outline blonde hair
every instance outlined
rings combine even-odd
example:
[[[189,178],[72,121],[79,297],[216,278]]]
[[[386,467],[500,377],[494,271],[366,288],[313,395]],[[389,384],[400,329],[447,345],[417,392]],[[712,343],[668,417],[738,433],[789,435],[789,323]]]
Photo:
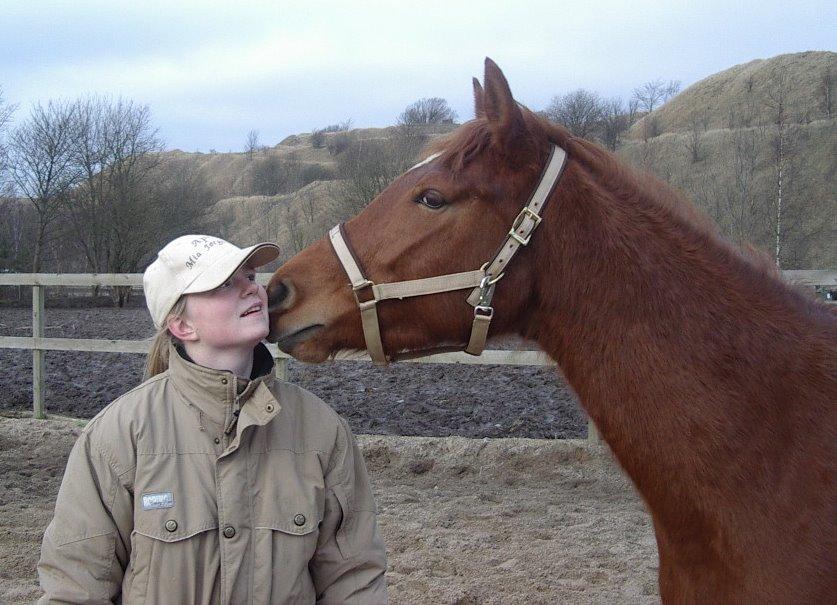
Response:
[[[171,344],[179,344],[179,342],[170,332],[166,324],[169,317],[179,317],[184,314],[186,305],[186,296],[181,296],[169,312],[163,326],[154,335],[150,350],[147,355],[146,365],[143,380],[146,380],[167,370],[169,365],[169,353]]]

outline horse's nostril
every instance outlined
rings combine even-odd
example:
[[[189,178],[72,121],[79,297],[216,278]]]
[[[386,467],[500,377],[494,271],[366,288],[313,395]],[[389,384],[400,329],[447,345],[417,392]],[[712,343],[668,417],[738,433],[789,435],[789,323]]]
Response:
[[[269,311],[273,311],[280,307],[280,306],[287,297],[289,293],[289,289],[284,281],[279,281],[276,285],[271,288],[268,294],[268,307]]]

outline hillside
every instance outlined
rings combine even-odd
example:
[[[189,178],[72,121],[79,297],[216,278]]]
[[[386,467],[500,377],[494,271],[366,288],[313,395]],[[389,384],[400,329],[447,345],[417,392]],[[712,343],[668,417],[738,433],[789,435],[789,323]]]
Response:
[[[775,248],[777,164],[774,149],[778,134],[771,99],[782,92],[787,119],[784,127],[782,268],[827,268],[837,266],[837,208],[835,176],[837,169],[837,119],[830,117],[827,92],[833,96],[837,69],[837,52],[806,52],[753,61],[722,71],[694,84],[634,125],[616,155],[639,169],[652,172],[679,190],[718,223],[726,236],[740,244],[753,244],[773,255]],[[313,148],[311,133],[289,136],[276,146],[254,153],[211,154],[171,152],[169,157],[192,164],[208,187],[210,208],[208,227],[241,244],[264,239],[275,241],[282,247],[282,260],[326,233],[327,229],[340,219],[341,183],[338,178],[341,147],[333,145],[343,136],[356,141],[388,141],[397,135],[395,127],[326,134],[323,147]],[[258,170],[270,159],[302,176],[295,187],[268,195],[251,195]],[[442,124],[424,131],[429,138],[451,130]],[[656,136],[646,136],[647,120],[655,120]]]
[[[775,112],[770,101],[782,93],[791,121],[803,123],[833,117],[837,112],[837,103],[833,100],[837,90],[837,53],[824,51],[809,51],[756,60],[735,66],[708,77],[688,87],[652,114],[658,122],[659,132],[690,132],[695,125],[704,130],[755,125],[774,122]],[[629,137],[635,139],[642,139],[647,119],[643,118],[630,129]],[[830,98],[831,110],[827,107]]]
[[[366,141],[385,140],[393,137],[396,127],[355,129],[348,132],[324,133],[324,146],[315,149],[312,140],[312,133],[305,133],[289,136],[273,147],[266,147],[251,154],[244,152],[216,153],[188,152],[173,150],[164,154],[165,161],[176,162],[187,162],[198,171],[201,179],[210,188],[210,202],[229,197],[250,195],[250,186],[254,169],[259,161],[268,158],[298,164],[300,169],[311,168],[319,170],[331,179],[336,178],[335,171],[337,164],[335,155],[328,149],[335,140],[348,134],[354,141]],[[431,137],[451,130],[451,125],[427,125],[421,127],[421,133]]]

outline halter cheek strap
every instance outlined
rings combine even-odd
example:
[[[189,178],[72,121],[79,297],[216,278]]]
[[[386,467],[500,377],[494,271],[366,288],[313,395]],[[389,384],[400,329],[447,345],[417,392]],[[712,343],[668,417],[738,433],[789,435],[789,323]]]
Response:
[[[333,227],[329,233],[330,242],[349,279],[360,310],[363,331],[368,351],[373,361],[382,364],[399,359],[458,349],[457,347],[445,347],[421,351],[416,354],[386,356],[383,348],[377,311],[377,303],[383,300],[398,299],[465,289],[473,289],[467,300],[475,309],[470,338],[464,352],[474,355],[480,355],[484,349],[493,312],[491,305],[495,284],[502,278],[509,262],[521,247],[528,244],[535,229],[541,221],[540,215],[563,170],[566,160],[566,151],[553,144],[548,160],[536,189],[513,223],[505,240],[494,258],[477,270],[414,280],[377,284],[366,278],[348,243],[343,224]],[[436,156],[431,156],[424,163],[432,161]]]

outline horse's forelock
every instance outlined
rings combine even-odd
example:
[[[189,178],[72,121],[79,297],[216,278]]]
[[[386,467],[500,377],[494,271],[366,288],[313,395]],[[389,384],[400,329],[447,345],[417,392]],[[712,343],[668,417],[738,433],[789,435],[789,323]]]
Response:
[[[471,121],[449,134],[429,143],[425,150],[425,155],[440,154],[440,161],[455,174],[462,170],[476,157],[484,150],[491,145],[492,137],[491,129],[486,119],[477,119]]]
[[[524,122],[520,124],[523,128],[511,137],[505,137],[505,143],[501,141],[499,136],[491,122],[485,118],[479,117],[464,124],[459,128],[449,134],[429,143],[425,149],[425,155],[439,154],[443,164],[455,174],[459,172],[487,149],[493,146],[507,144],[509,140],[514,141],[522,146],[531,144],[534,138],[533,132],[542,131],[544,126],[540,119],[532,112],[524,110]],[[534,158],[528,158],[525,153],[506,153],[506,162],[531,162]]]

